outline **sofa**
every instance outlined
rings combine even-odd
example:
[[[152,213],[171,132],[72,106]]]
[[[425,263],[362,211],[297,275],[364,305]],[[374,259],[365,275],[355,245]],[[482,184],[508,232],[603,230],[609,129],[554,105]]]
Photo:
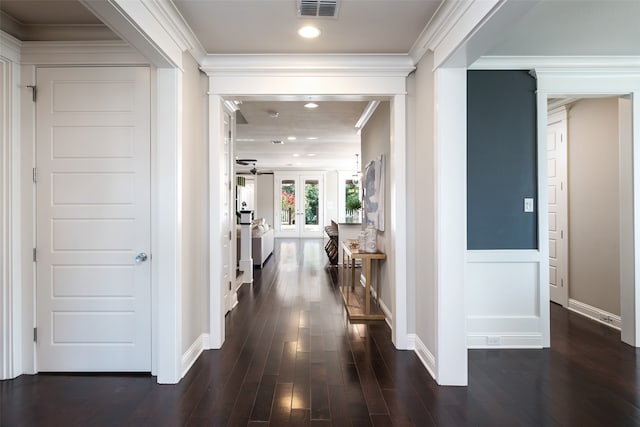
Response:
[[[261,268],[268,258],[272,253],[274,249],[274,229],[268,224],[264,218],[253,219],[251,226],[252,244],[252,255],[253,265]],[[241,226],[238,226],[237,233],[237,256],[239,261],[241,254]]]

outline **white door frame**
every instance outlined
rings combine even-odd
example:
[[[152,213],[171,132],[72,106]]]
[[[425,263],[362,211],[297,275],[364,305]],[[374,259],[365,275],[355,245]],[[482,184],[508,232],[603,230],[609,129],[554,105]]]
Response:
[[[577,66],[572,69],[540,68],[535,69],[537,80],[538,158],[545,158],[547,150],[546,130],[548,120],[547,101],[550,95],[621,95],[630,94],[632,99],[632,135],[640,135],[640,72],[636,69],[620,69],[612,71],[605,68],[578,68]],[[640,346],[640,290],[636,279],[640,274],[640,227],[632,224],[640,224],[640,138],[632,138],[633,160],[633,220],[621,224],[621,236],[626,235],[633,236],[633,256],[628,263],[621,262],[621,298],[622,340],[633,346]],[[548,212],[547,169],[546,162],[538,162],[538,186],[539,190],[538,201],[538,224],[541,259],[540,266],[540,307],[542,308],[544,327],[543,331],[545,346],[550,346],[549,291],[545,273],[548,272],[548,241],[544,236],[548,229]],[[626,258],[622,252],[620,258]]]
[[[561,189],[561,195],[556,196],[560,211],[557,220],[558,224],[561,224],[563,234],[559,240],[557,246],[558,257],[561,261],[558,270],[558,278],[562,281],[560,290],[561,296],[561,305],[566,308],[569,300],[568,296],[569,292],[568,267],[569,263],[568,254],[568,200],[567,195],[569,184],[567,178],[567,154],[568,150],[567,127],[567,111],[565,106],[548,111],[548,125],[556,123],[561,123],[563,133],[565,140],[561,148],[562,164],[558,165],[562,168],[561,173],[562,182],[564,182],[564,189]],[[556,151],[561,149],[556,147]]]
[[[183,374],[181,366],[181,303],[179,287],[180,268],[179,251],[180,228],[177,220],[181,197],[178,176],[179,170],[177,160],[180,156],[182,133],[177,111],[181,97],[181,71],[175,68],[152,69],[151,87],[152,97],[151,153],[152,193],[152,303],[152,372],[160,383],[176,383]],[[20,118],[19,151],[14,153],[13,187],[20,199],[13,202],[14,217],[21,218],[19,240],[22,247],[21,256],[15,258],[14,276],[21,278],[20,284],[14,289],[13,302],[9,308],[14,334],[9,348],[5,349],[4,360],[12,359],[13,368],[5,377],[37,373],[33,336],[35,305],[35,278],[31,251],[23,248],[32,248],[35,240],[33,233],[35,217],[31,173],[33,167],[35,136],[35,111],[31,90],[24,85],[35,84],[35,71],[37,66],[86,66],[149,66],[149,61],[124,42],[67,43],[30,43],[21,45],[21,55],[19,100],[12,104],[14,117]]]
[[[319,68],[315,67],[310,57],[288,56],[239,57],[220,55],[204,58],[202,68],[210,77],[211,159],[215,160],[220,155],[216,148],[215,139],[219,133],[216,128],[219,122],[221,101],[246,97],[258,100],[305,100],[312,99],[352,100],[383,99],[391,101],[391,142],[389,170],[391,181],[390,243],[387,261],[393,274],[395,293],[393,297],[392,340],[398,349],[410,349],[407,316],[407,275],[406,208],[407,190],[405,169],[406,159],[406,77],[413,68],[408,58],[387,57],[387,66],[381,67],[380,58],[351,58],[343,56],[322,56],[318,61]],[[225,331],[224,312],[222,308],[223,291],[216,275],[219,267],[215,258],[216,249],[212,244],[211,285],[210,291],[211,299],[211,344],[213,348],[220,348],[224,342]],[[220,208],[212,192],[211,203],[212,218],[210,242],[218,242],[220,230],[215,225],[215,211]],[[210,181],[212,190],[219,184],[219,173],[210,167],[211,174]],[[312,87],[313,94],[308,93]]]

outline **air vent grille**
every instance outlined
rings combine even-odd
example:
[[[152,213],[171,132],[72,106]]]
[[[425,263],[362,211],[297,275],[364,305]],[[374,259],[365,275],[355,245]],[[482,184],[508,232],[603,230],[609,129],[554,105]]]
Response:
[[[337,0],[298,0],[298,16],[303,17],[336,17],[338,7]]]

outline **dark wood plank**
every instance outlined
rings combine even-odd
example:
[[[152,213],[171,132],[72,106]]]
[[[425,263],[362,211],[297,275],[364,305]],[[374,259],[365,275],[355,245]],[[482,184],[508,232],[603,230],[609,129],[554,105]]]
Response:
[[[205,351],[178,385],[158,385],[154,377],[147,375],[52,374],[26,375],[0,383],[0,426],[59,426],[80,425],[103,426],[283,426],[439,426],[450,427],[477,426],[640,426],[640,351],[620,342],[620,333],[551,304],[551,348],[543,350],[469,350],[469,387],[438,387],[414,352],[396,350],[391,341],[391,332],[385,322],[350,323],[346,317],[339,290],[330,273],[308,259],[323,260],[323,241],[301,241],[277,240],[275,253],[254,276],[254,284],[240,287],[239,305],[226,316],[226,340],[222,349]]]

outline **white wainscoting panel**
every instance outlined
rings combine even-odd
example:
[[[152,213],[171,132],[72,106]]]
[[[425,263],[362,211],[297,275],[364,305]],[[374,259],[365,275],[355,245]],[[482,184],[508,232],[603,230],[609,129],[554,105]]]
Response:
[[[539,252],[535,250],[511,251],[467,251],[466,287],[467,329],[467,344],[469,348],[541,348],[543,343],[542,338],[543,334],[540,307],[540,293]]]

